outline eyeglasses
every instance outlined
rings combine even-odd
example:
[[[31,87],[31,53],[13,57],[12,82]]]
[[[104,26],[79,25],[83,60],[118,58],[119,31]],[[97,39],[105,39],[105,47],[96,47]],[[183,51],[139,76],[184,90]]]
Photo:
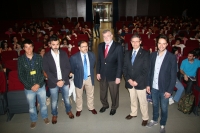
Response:
[[[140,41],[131,41],[131,43],[140,43]]]

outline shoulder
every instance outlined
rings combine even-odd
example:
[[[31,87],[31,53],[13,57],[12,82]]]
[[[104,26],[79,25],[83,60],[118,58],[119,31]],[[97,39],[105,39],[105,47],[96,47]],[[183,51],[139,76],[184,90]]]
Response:
[[[95,54],[93,52],[89,51],[88,50],[88,55],[91,56],[95,56]]]
[[[24,58],[25,60],[25,54],[24,54],[19,57],[18,58],[18,62],[23,60]]]
[[[80,56],[80,52],[78,52],[74,54],[69,58],[77,58],[78,56],[79,54]]]

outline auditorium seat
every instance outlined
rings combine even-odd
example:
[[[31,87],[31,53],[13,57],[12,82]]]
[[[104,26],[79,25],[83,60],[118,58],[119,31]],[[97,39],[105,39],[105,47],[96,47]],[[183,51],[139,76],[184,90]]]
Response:
[[[23,113],[28,113],[29,111],[29,107],[25,94],[24,90],[24,86],[20,81],[18,77],[18,72],[16,71],[12,71],[9,73],[8,80],[8,89],[7,96],[8,106],[7,117],[8,115],[7,121],[10,121],[12,118],[14,114]]]

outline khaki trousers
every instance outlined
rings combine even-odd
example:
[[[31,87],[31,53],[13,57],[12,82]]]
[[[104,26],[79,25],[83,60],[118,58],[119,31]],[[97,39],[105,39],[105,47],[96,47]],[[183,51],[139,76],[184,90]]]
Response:
[[[76,110],[78,111],[82,111],[83,100],[82,97],[83,93],[83,89],[87,90],[86,91],[87,99],[87,105],[89,110],[93,110],[94,108],[94,86],[92,84],[91,77],[87,77],[89,78],[87,80],[83,80],[83,84],[82,88],[76,88]]]
[[[130,115],[133,116],[137,116],[138,105],[138,101],[139,99],[140,111],[141,109],[142,118],[143,120],[147,120],[149,119],[148,110],[148,104],[146,96],[146,89],[140,90],[138,90],[133,87],[134,88],[129,89],[131,88],[128,89],[130,94],[131,107],[131,111]]]

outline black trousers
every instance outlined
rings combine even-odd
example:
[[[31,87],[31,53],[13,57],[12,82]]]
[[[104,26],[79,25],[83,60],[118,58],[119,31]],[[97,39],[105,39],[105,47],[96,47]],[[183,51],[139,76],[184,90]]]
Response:
[[[106,78],[102,80],[101,78],[100,83],[100,99],[103,106],[104,107],[109,107],[108,98],[108,94],[107,96],[108,91],[108,87],[110,92],[112,104],[111,106],[111,109],[115,109],[116,110],[118,108],[119,104],[119,84],[116,84],[115,81],[109,81],[109,83],[106,79]]]

